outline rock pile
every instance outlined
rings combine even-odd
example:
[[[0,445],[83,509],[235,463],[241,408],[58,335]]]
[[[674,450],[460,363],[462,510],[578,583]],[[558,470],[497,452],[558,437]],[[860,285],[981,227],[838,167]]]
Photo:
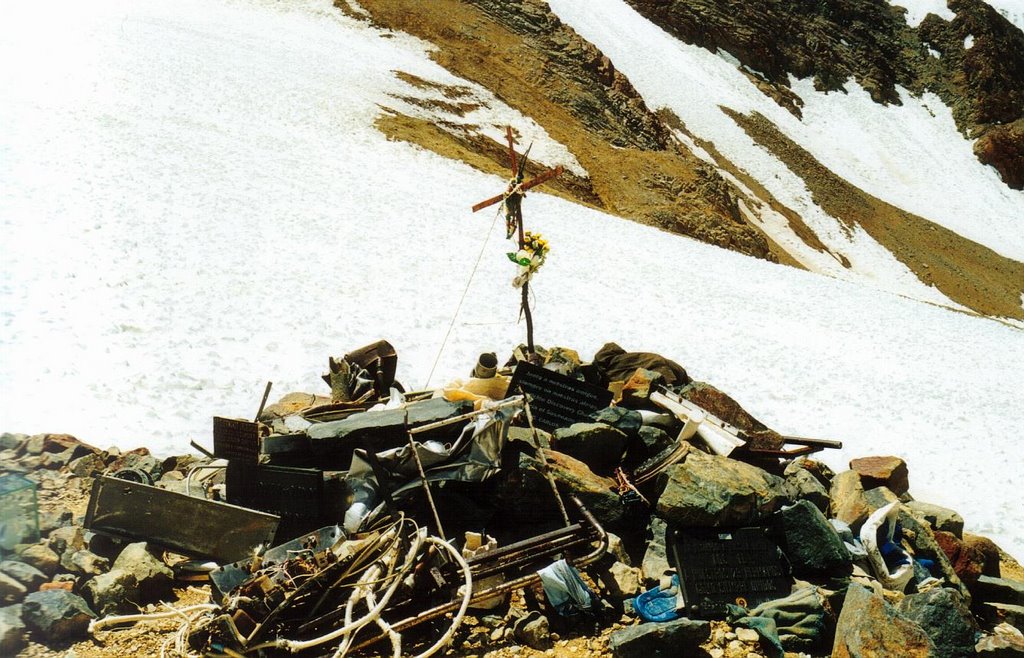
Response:
[[[487,517],[487,532],[510,542],[560,526],[562,513],[552,489],[579,498],[610,535],[606,555],[583,570],[582,579],[599,601],[583,613],[564,617],[538,586],[530,586],[465,620],[448,649],[449,655],[612,655],[620,658],[689,655],[735,658],[794,656],[1010,656],[1024,653],[1024,571],[989,540],[964,532],[964,519],[954,511],[913,499],[909,465],[894,455],[855,459],[839,474],[815,459],[785,448],[786,439],[760,423],[724,393],[705,383],[692,381],[680,366],[657,355],[627,352],[609,344],[591,364],[582,364],[571,350],[538,350],[533,365],[614,393],[612,404],[545,431],[520,418],[509,429],[498,471],[475,483],[472,517]],[[23,475],[37,484],[40,502],[38,532],[4,550],[0,568],[0,655],[15,655],[31,641],[58,650],[86,640],[90,622],[100,617],[135,612],[159,601],[173,601],[182,593],[172,565],[182,559],[146,542],[124,543],[84,529],[82,514],[94,476],[113,473],[184,494],[190,468],[209,464],[210,458],[189,455],[158,459],[143,448],[126,452],[99,450],[66,435],[0,436],[2,473]],[[751,587],[750,595],[715,604],[699,593],[697,564],[710,573],[699,553],[688,553],[680,537],[708,532],[719,537],[755,527],[781,557],[786,592],[758,598],[754,580],[737,578],[736,588]],[[293,393],[266,410],[260,421],[301,445],[296,435],[338,438],[324,426],[339,420],[308,421],[310,408],[331,409],[331,399]],[[735,449],[718,448],[659,400],[668,395],[701,410],[703,421],[737,438]],[[466,391],[497,390],[462,381],[434,393],[435,397],[485,407],[486,396]],[[377,425],[370,410],[347,415],[364,431]],[[438,507],[445,523],[460,524],[444,507],[444,488],[439,486]],[[216,477],[199,491],[224,491]],[[409,515],[423,510],[398,498]]]

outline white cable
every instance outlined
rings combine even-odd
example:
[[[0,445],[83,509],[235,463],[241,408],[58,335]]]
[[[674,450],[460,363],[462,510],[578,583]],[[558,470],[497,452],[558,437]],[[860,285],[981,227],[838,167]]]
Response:
[[[428,658],[446,645],[459,627],[468,608],[472,594],[472,576],[468,562],[453,546],[446,541],[435,537],[429,537],[425,540],[448,551],[459,565],[462,570],[465,582],[465,588],[461,605],[448,630],[436,643],[424,652],[413,658]]]
[[[405,575],[415,565],[415,558],[424,542],[423,536],[417,533],[405,558],[401,571],[384,593],[380,601],[361,619],[346,625],[322,636],[305,641],[281,640],[251,648],[246,653],[271,645],[287,649],[294,653],[335,640],[361,628],[368,623],[372,622],[383,610],[396,591]]]
[[[110,616],[90,622],[88,629],[88,633],[93,633],[107,626],[125,623],[133,623],[141,621],[150,621],[174,617],[178,616],[186,612],[199,611],[210,611],[218,609],[219,606],[212,604],[199,604],[177,609],[172,609],[167,612],[114,616]]]

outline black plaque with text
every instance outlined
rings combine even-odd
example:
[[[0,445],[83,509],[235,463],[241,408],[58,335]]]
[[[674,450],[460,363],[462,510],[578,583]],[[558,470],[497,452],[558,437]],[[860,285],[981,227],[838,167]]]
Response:
[[[509,389],[509,394],[520,392],[527,394],[531,397],[530,407],[534,423],[538,428],[548,431],[580,422],[587,422],[591,413],[608,406],[612,398],[612,391],[586,383],[526,362],[518,362]]]
[[[686,614],[702,618],[723,617],[726,613],[726,604],[732,603],[752,608],[764,602],[784,597],[790,593],[792,583],[778,547],[770,539],[763,527],[717,528],[676,527],[669,529],[667,538],[674,564],[679,574]]]

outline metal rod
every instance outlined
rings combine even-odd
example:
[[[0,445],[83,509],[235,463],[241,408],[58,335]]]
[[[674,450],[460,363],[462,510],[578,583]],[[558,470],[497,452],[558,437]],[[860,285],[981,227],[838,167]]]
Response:
[[[414,435],[443,427],[469,419],[487,413],[519,404],[522,400],[524,396],[515,396],[490,408],[477,410],[447,419],[409,429],[408,433]]]
[[[809,446],[818,446],[826,448],[842,449],[843,445],[842,441],[790,436],[783,436],[786,442]]]
[[[529,396],[524,395],[524,405],[528,424],[531,430],[534,440],[536,444],[537,452],[541,465],[541,469],[553,492],[561,514],[566,525],[569,526],[570,522],[564,503],[547,463],[547,458],[540,441],[539,436],[533,422],[532,415],[529,403]]]
[[[408,431],[408,413],[406,410],[405,417],[405,425],[407,432],[408,444],[417,466],[422,487],[424,491],[438,530],[438,536],[443,540],[447,541],[445,534],[437,509],[435,505],[426,475],[415,444],[412,433]]]
[[[190,440],[190,445],[204,455],[212,459],[216,459],[216,455],[212,452],[196,442],[195,440]]]
[[[257,413],[254,419],[254,423],[258,421],[263,412],[271,390],[272,386],[272,381],[268,381],[266,385],[264,393]]]

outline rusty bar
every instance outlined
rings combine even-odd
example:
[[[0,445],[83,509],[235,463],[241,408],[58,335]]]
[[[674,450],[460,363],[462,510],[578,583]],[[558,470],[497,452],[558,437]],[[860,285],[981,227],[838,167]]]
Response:
[[[418,426],[409,430],[409,434],[415,435],[424,432],[433,430],[476,417],[483,414],[491,412],[518,404],[521,400],[523,396],[515,396],[488,409],[482,409],[425,425]]]
[[[264,393],[257,413],[254,419],[254,422],[258,422],[260,416],[262,415],[272,387],[272,381],[268,381],[266,385]]]

